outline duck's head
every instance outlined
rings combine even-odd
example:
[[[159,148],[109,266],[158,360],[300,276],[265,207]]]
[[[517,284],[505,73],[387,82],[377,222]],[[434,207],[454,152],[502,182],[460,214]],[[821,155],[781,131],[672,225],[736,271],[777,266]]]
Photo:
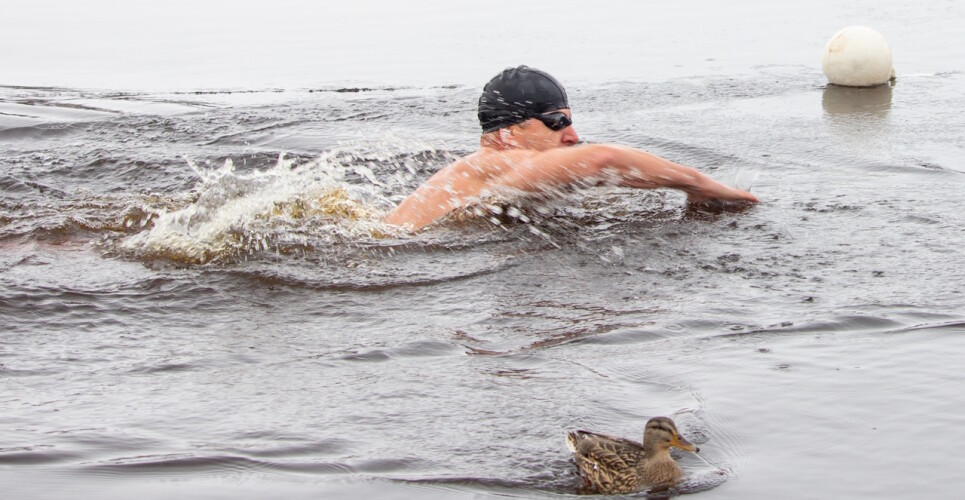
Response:
[[[647,422],[644,433],[643,441],[645,447],[652,447],[659,450],[667,450],[672,446],[676,447],[685,451],[698,452],[699,448],[681,436],[678,431],[673,421],[667,417],[654,417]]]

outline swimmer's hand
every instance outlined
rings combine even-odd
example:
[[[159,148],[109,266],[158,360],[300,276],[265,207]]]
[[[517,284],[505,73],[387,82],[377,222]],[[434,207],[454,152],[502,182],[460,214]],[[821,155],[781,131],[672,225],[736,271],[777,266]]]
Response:
[[[719,212],[722,211],[739,211],[747,208],[759,202],[758,198],[752,194],[746,191],[729,187],[715,189],[711,192],[699,191],[689,191],[687,201],[689,209],[695,209],[699,211]]]
[[[700,204],[710,202],[719,202],[745,204],[751,204],[758,203],[759,199],[754,195],[747,191],[727,186],[716,182],[709,188],[686,189],[689,204]]]

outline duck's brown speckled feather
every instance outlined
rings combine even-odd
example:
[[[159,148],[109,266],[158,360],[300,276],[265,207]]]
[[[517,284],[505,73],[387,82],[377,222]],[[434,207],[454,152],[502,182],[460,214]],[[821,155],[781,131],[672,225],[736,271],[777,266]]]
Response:
[[[584,480],[584,488],[595,490],[602,493],[628,493],[638,490],[640,483],[636,468],[641,456],[642,448],[640,444],[626,439],[581,430],[569,433],[568,439],[574,450],[574,458]]]
[[[581,447],[585,447],[591,442],[595,448],[607,451],[617,456],[627,467],[635,467],[639,460],[643,450],[641,443],[629,439],[583,430],[578,430],[570,433],[570,434],[576,442],[584,443]]]
[[[677,446],[690,451],[698,451],[697,447],[680,437],[672,420],[665,417],[654,417],[648,422],[644,435],[644,444],[627,439],[583,430],[568,433],[567,442],[583,480],[583,491],[610,494],[619,494],[636,492],[645,487],[665,489],[673,485],[684,472],[669,454],[669,446]]]

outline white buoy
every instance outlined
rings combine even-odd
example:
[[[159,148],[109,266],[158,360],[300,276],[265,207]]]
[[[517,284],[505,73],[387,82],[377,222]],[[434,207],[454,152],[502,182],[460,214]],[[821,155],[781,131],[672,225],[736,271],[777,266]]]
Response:
[[[869,87],[883,84],[894,78],[892,54],[889,46],[882,35],[870,28],[862,26],[851,26],[838,31],[828,42],[822,58],[822,68],[830,83],[838,85],[856,87]]]

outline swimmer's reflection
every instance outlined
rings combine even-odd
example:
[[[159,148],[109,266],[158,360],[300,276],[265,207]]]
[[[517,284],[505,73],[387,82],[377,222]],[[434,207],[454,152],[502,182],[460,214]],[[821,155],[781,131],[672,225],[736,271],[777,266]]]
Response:
[[[865,88],[848,87],[829,84],[824,89],[822,101],[823,108],[826,113],[834,115],[845,114],[864,114],[884,116],[888,113],[891,107],[893,84],[886,84]]]

